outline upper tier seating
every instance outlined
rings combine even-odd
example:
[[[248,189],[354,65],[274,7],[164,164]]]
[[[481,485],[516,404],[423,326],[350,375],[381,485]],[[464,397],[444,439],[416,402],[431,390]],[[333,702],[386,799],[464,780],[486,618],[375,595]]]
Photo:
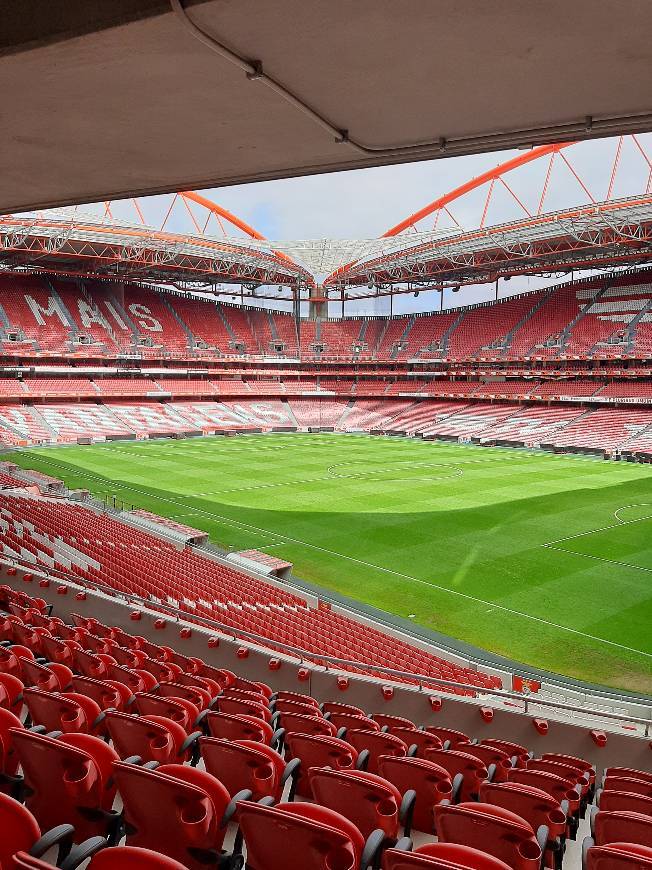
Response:
[[[149,290],[133,285],[33,276],[0,275],[0,338],[6,355],[64,354],[76,357],[113,357],[127,353],[146,357],[265,357],[289,359],[298,355],[307,360],[332,359],[402,361],[413,359],[457,360],[589,357],[613,359],[652,353],[652,282],[646,269],[637,273],[603,276],[470,308],[434,313],[403,315],[391,319],[358,317],[300,322],[300,349],[297,345],[297,326],[293,315]]]

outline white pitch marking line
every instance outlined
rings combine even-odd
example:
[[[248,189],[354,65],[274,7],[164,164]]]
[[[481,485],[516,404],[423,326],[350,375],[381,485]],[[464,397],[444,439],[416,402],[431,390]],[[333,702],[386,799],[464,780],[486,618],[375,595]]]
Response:
[[[380,566],[312,544],[239,521],[201,509],[196,509],[197,512],[235,526],[256,531],[265,534],[270,534],[279,539],[279,543],[285,541],[325,553],[376,570],[436,589],[446,593],[514,615],[601,643],[628,651],[652,659],[652,654],[602,638],[529,614],[455,590],[418,578]],[[185,508],[179,501],[155,495],[120,482],[115,482],[117,487]]]

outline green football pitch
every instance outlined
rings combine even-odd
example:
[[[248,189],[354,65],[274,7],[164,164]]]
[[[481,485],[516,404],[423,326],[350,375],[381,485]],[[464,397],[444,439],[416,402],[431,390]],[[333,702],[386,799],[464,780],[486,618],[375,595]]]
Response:
[[[207,531],[213,542],[229,549],[260,549],[293,562],[298,577],[455,638],[528,664],[600,684],[641,692],[652,691],[652,473],[649,466],[527,451],[363,436],[279,434],[175,441],[127,442],[12,453],[4,458],[64,479],[70,488],[88,488],[96,495],[150,510]]]

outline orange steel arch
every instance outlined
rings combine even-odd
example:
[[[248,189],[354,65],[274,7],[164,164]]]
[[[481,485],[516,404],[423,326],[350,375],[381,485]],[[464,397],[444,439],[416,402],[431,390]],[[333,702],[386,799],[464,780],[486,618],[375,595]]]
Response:
[[[515,169],[545,156],[555,154],[576,143],[572,142],[566,142],[540,146],[506,161],[450,191],[417,211],[386,231],[381,237],[394,237],[439,209],[443,208],[462,196],[480,187],[486,183],[497,179]]]
[[[180,195],[200,205],[210,211],[215,215],[223,218],[249,236],[254,239],[261,240],[265,240],[265,237],[252,227],[230,212],[206,197],[193,191],[180,191]]]

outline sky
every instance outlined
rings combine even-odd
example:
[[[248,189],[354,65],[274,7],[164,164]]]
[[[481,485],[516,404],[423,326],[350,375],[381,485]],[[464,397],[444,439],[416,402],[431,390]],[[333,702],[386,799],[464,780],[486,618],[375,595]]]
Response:
[[[466,181],[523,152],[505,151],[464,157],[458,157],[242,185],[202,191],[206,195],[253,226],[267,238],[276,240],[334,238],[374,239],[403,218]],[[649,190],[652,150],[652,133],[636,137],[624,137],[616,172],[611,176],[619,144],[618,137],[574,144],[562,152],[581,179],[579,183],[563,159],[555,158],[547,185],[544,212],[590,202],[590,195],[597,201],[606,199],[610,186],[613,199]],[[509,174],[506,181],[529,212],[536,213],[548,170],[548,159],[541,159]],[[456,220],[468,230],[479,226],[488,190],[487,185],[450,206]],[[496,184],[485,224],[501,223],[524,216],[523,209],[502,185]],[[449,292],[444,295],[444,307],[493,298],[494,287],[468,288],[455,295]],[[432,310],[439,307],[438,293],[423,293],[417,301],[413,296],[398,298],[394,310]],[[505,295],[541,287],[541,279],[516,278],[499,289]],[[169,202],[162,197],[151,197],[142,208],[154,222],[167,210]],[[179,205],[166,228],[178,231],[192,231],[188,216]],[[368,302],[364,308],[351,302],[346,313],[371,313]],[[437,227],[454,226],[445,214]],[[421,231],[432,230],[432,219],[419,225]],[[377,306],[377,314],[385,311],[386,303]],[[557,283],[558,278],[543,283]]]

